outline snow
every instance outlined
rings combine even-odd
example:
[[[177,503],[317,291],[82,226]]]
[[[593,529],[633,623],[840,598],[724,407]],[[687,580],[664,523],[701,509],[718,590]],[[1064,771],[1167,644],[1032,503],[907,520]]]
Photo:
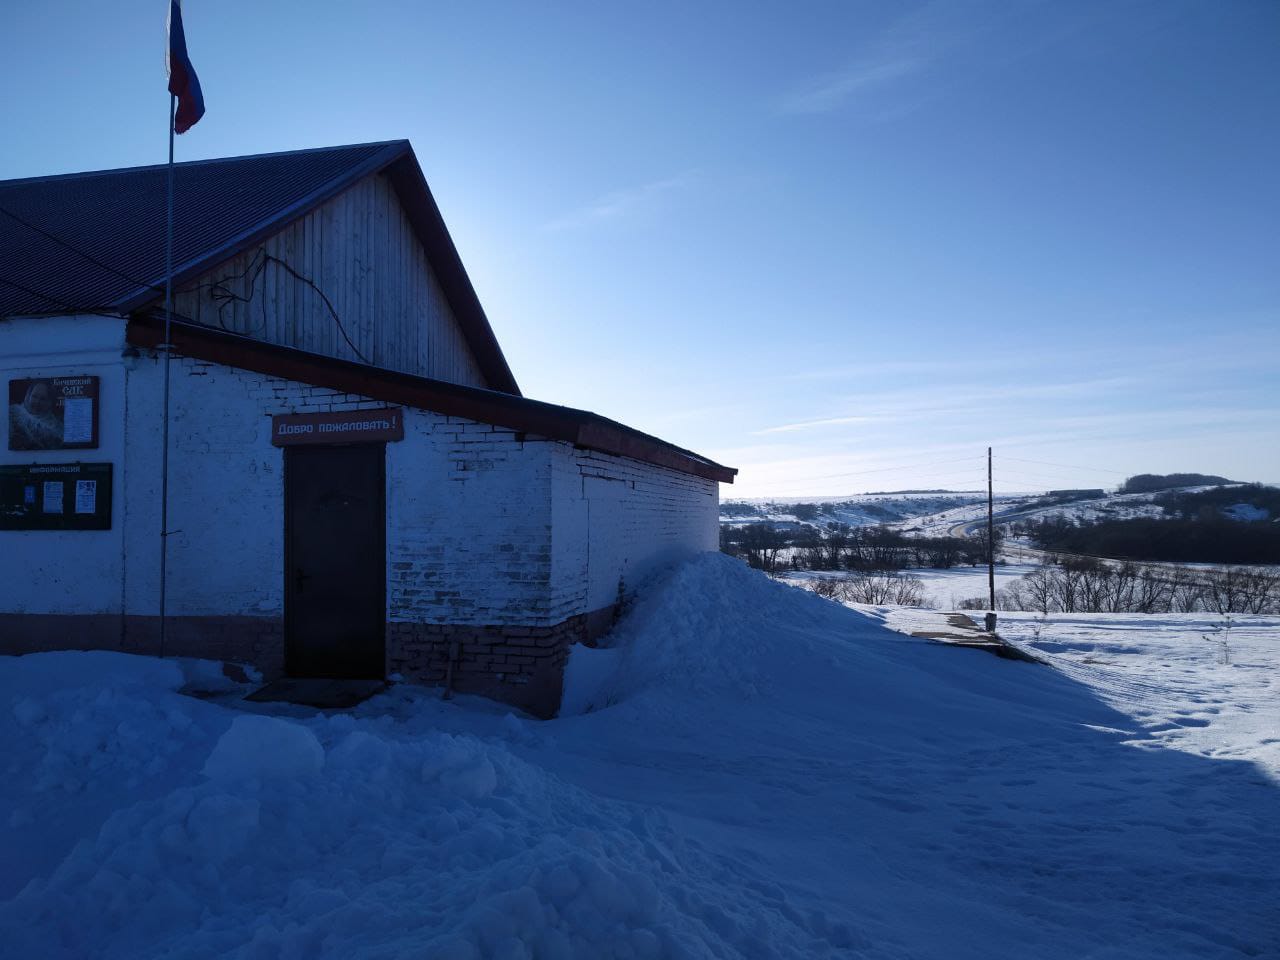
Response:
[[[1266,521],[1271,517],[1267,509],[1247,503],[1238,503],[1222,509],[1223,515],[1230,519],[1242,522],[1253,522]]]
[[[986,495],[970,491],[952,491],[941,493],[908,493],[864,494],[851,496],[725,500],[721,506],[720,525],[735,527],[751,523],[768,522],[780,529],[824,528],[828,523],[839,523],[857,527],[884,524],[912,526],[920,518],[955,512],[967,516],[980,508],[985,517]],[[790,511],[797,504],[823,505],[830,511],[821,513],[811,521],[799,521]],[[752,512],[738,512],[743,506]]]
[[[63,653],[0,659],[0,736],[7,745],[0,791],[0,942],[12,957],[535,958],[872,957],[1201,958],[1280,955],[1277,715],[1278,618],[1236,618],[1225,665],[1206,618],[1066,617],[1043,623],[1002,614],[1001,629],[1053,662],[1055,669],[938,645],[892,631],[897,611],[855,612],[711,554],[674,570],[649,586],[601,649],[574,648],[564,717],[539,723],[489,702],[400,685],[344,714],[242,701],[244,687],[201,698],[185,695],[181,665],[115,654]]]
[[[989,596],[988,569],[984,566],[958,566],[948,569],[910,569],[902,572],[906,575],[917,576],[925,583],[925,605],[936,609],[957,610],[961,601]],[[999,591],[1037,568],[1035,564],[1002,562],[995,566],[995,587]]]
[[[225,781],[254,778],[283,778],[316,776],[324,765],[324,749],[312,732],[303,726],[269,716],[249,715],[235,718],[228,729],[218,740],[202,771],[207,778]]]
[[[1214,757],[1256,761],[1280,776],[1280,656],[1280,617],[1209,614],[1110,615],[1001,613],[1000,634],[1050,661],[1060,670],[1086,684],[1107,703],[1125,705],[1162,746]]]
[[[1186,487],[1172,490],[1131,494],[1113,493],[1099,499],[1062,502],[1047,502],[1034,494],[1004,494],[995,496],[996,522],[1020,520],[1041,520],[1051,517],[1064,517],[1076,523],[1161,517],[1165,515],[1162,507],[1154,501],[1157,497],[1173,492],[1197,492],[1210,487]],[[979,502],[956,507],[893,525],[923,536],[947,536],[960,524],[974,523],[985,519],[987,507],[985,497]]]
[[[949,568],[906,568],[894,572],[900,576],[918,579],[923,583],[924,595],[922,606],[936,610],[958,610],[961,601],[977,598],[985,600],[989,594],[988,570],[986,566],[959,565]],[[1000,561],[995,568],[996,589],[1001,590],[1037,568],[1038,564]],[[780,579],[800,585],[809,580],[850,576],[849,571],[788,571]]]

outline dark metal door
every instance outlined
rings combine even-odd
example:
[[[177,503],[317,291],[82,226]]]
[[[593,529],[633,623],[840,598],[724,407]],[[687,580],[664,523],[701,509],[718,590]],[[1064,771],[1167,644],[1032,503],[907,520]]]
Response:
[[[285,448],[285,604],[286,672],[292,676],[382,678],[385,670],[385,446],[376,444],[344,446],[300,446]]]

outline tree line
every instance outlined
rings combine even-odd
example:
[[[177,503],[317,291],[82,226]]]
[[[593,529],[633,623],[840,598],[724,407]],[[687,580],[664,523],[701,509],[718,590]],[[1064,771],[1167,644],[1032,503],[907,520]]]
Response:
[[[1110,563],[1084,558],[1058,558],[997,591],[997,605],[1003,609],[1047,613],[1188,613],[1195,612],[1265,614],[1280,613],[1280,574],[1271,571],[1236,567],[1209,569],[1147,566],[1130,562]],[[962,602],[962,609],[986,609],[986,597]]]
[[[1280,524],[1265,522],[1243,522],[1226,518],[1215,510],[1209,510],[1190,518],[1183,517],[1088,520],[1075,520],[1059,515],[1017,523],[1014,528],[1016,533],[1026,536],[1042,550],[1138,561],[1233,564],[1280,564]]]
[[[754,523],[736,527],[723,526],[720,533],[722,552],[743,558],[752,567],[772,573],[784,570],[851,571],[889,571],[910,568],[949,568],[960,565],[986,563],[988,550],[985,528],[975,537],[914,537],[884,526],[855,526],[833,523],[824,528],[806,527],[787,529],[768,523]],[[997,546],[1002,534],[997,528]]]
[[[1183,487],[1232,484],[1234,482],[1220,476],[1195,473],[1173,473],[1168,475],[1150,474],[1140,474],[1129,477],[1118,487],[1118,492],[1122,494],[1147,493]]]

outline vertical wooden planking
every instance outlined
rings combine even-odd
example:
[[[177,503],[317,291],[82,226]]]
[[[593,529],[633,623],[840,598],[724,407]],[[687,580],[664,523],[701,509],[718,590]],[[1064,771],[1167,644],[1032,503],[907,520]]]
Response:
[[[320,249],[317,261],[319,266],[318,275],[329,282],[318,284],[322,289],[333,286],[334,282],[340,280],[339,272],[336,268],[337,254],[333,241],[338,204],[331,202],[319,208],[323,228],[319,232]],[[313,326],[320,334],[320,352],[352,360],[351,354],[340,337],[332,316],[324,316],[328,311],[317,294],[313,290],[309,298],[312,303]]]
[[[370,318],[360,309],[354,278],[354,249],[351,239],[351,225],[355,218],[355,195],[357,191],[353,188],[342,194],[341,214],[338,231],[334,235],[335,248],[339,277],[337,289],[341,292],[343,300],[340,315],[359,353],[376,363],[376,352],[370,341]]]
[[[257,245],[228,261],[177,293],[174,309],[204,325],[224,326],[236,332],[307,351],[357,360],[319,294],[278,265],[268,265],[259,277],[249,302],[231,300],[221,313],[205,284],[235,276],[226,283],[239,295],[246,295],[259,249],[281,259],[304,277],[310,277],[332,302],[346,332],[364,356],[378,365],[419,375],[479,386],[486,385],[436,276],[389,179],[375,173]],[[261,318],[264,304],[268,317],[264,328]]]
[[[396,297],[390,287],[399,281],[397,266],[394,260],[394,251],[388,244],[386,225],[377,213],[384,208],[380,178],[374,175],[365,181],[366,204],[371,211],[378,228],[375,246],[375,253],[370,261],[378,265],[379,281],[371,285],[370,294],[376,306],[372,314],[376,319],[378,339],[382,347],[382,364],[400,370],[397,349],[395,315]]]
[[[362,195],[360,218],[362,235],[359,248],[360,281],[361,285],[360,308],[362,315],[373,325],[371,338],[381,346],[381,336],[377,328],[377,293],[378,283],[374,270],[378,260],[377,239],[375,235],[375,198],[374,183],[368,178],[359,185]],[[380,349],[369,358],[376,363],[384,362],[385,350]]]

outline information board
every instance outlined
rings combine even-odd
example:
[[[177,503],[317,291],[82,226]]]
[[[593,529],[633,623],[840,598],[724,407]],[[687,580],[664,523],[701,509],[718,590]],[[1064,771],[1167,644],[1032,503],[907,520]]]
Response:
[[[112,463],[71,463],[59,464],[0,465],[0,530],[106,530],[111,528]]]
[[[9,380],[8,389],[8,449],[13,450],[93,449],[98,447],[99,379],[96,375]]]

